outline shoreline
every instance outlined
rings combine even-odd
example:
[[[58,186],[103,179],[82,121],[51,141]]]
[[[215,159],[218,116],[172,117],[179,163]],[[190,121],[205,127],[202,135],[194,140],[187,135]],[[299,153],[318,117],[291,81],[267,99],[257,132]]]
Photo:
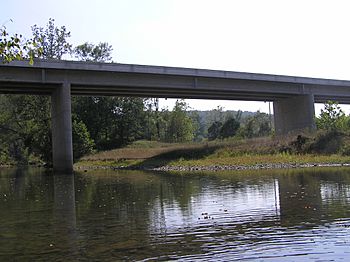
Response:
[[[194,172],[207,171],[211,172],[230,171],[258,170],[277,170],[305,168],[321,167],[350,167],[350,163],[329,163],[325,162],[323,163],[264,163],[252,165],[185,165],[167,165],[155,167],[153,166],[127,166],[105,165],[80,165],[74,166],[74,171],[83,171],[85,172],[89,170],[126,170],[124,171],[131,170],[136,171],[138,170],[143,171],[166,172]],[[42,164],[38,166],[28,165],[26,166],[22,165],[18,166],[14,165],[0,165],[0,168],[27,168],[25,167],[43,168]],[[50,168],[43,167],[47,169],[52,169]]]
[[[293,169],[300,168],[323,167],[350,167],[350,163],[305,163],[301,164],[295,163],[264,163],[266,164],[246,165],[218,165],[196,166],[185,166],[177,165],[171,166],[167,165],[158,167],[142,166],[105,166],[101,165],[89,166],[76,166],[74,169],[75,171],[100,169],[123,170],[136,170],[149,171],[170,172],[174,171],[178,172],[199,171],[213,171],[217,172],[222,171],[228,171],[251,170],[257,170],[280,169]]]

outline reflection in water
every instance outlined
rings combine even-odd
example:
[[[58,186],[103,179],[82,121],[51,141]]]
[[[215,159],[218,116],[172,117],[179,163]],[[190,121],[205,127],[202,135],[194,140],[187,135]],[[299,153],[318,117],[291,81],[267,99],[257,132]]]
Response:
[[[138,171],[128,172],[94,171],[73,176],[55,175],[35,169],[29,170],[0,169],[0,260],[29,260],[38,261],[57,260],[61,261],[92,260],[112,261],[121,260],[161,260],[178,259],[191,261],[195,259],[230,260],[250,259],[277,260],[281,259],[296,260],[340,259],[350,255],[347,250],[350,233],[350,171],[346,169],[314,170],[266,171],[255,174],[231,172],[219,174],[202,174],[180,175],[144,173]]]
[[[64,250],[67,255],[76,257],[78,253],[76,243],[77,238],[76,227],[76,215],[75,200],[74,175],[63,175],[55,174],[53,178],[54,198],[53,211],[54,227],[55,235],[59,236],[60,241],[55,243],[56,248],[60,250]],[[50,243],[51,248],[54,244]]]
[[[294,225],[297,223],[313,223],[313,221],[318,224],[319,216],[319,212],[314,212],[318,210],[321,211],[321,203],[320,184],[320,180],[311,175],[306,176],[302,174],[293,174],[284,176],[284,179],[279,179],[280,196],[281,222],[284,226],[288,226],[290,224]]]

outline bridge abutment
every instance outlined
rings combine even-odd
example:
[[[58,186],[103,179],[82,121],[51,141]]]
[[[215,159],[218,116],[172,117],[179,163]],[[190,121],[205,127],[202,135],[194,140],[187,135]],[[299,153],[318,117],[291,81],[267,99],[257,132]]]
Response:
[[[73,171],[73,157],[72,134],[72,129],[71,106],[71,90],[70,83],[65,82],[63,85],[55,89],[51,96],[52,104],[51,108],[52,122],[52,137],[53,165],[54,171],[68,173]]]
[[[314,104],[314,96],[311,94],[307,94],[305,95],[299,95],[288,98],[280,99],[273,102],[274,115],[275,131],[276,135],[281,135],[286,134],[290,132],[301,130],[307,130],[312,131],[316,129],[315,120],[314,113],[315,115]]]

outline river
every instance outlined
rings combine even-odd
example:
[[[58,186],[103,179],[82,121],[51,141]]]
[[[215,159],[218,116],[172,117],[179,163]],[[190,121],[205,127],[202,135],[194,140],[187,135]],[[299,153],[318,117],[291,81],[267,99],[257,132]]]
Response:
[[[346,260],[350,258],[350,168],[327,168],[321,169],[248,171],[242,172],[174,174],[132,171],[93,170],[68,176],[56,175],[41,169],[8,169],[2,168],[0,174],[0,261],[166,261],[170,260],[193,261],[233,261],[237,260],[258,261],[315,261]]]

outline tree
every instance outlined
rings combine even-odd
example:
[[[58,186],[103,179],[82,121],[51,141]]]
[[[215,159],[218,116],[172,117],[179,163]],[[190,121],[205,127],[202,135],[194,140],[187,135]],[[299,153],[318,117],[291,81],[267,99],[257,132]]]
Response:
[[[247,138],[258,137],[267,136],[271,134],[271,128],[269,115],[265,114],[267,113],[262,113],[258,111],[253,116],[249,116],[244,122],[243,126],[240,130],[240,134],[244,137]]]
[[[35,40],[31,39],[24,42],[22,35],[14,34],[10,36],[7,31],[5,26],[2,27],[0,27],[0,60],[4,63],[8,63],[14,60],[29,59],[29,64],[33,64],[33,57],[41,52],[41,49],[35,47],[37,46]]]
[[[6,129],[7,131],[1,134],[2,147],[10,154],[15,161],[26,162],[31,155],[36,155],[46,162],[51,164],[52,158],[51,125],[51,116],[50,112],[51,105],[49,97],[30,95],[32,96],[18,95],[2,95],[0,98],[0,104],[5,105],[1,111],[0,124],[2,130]],[[45,28],[34,25],[32,28],[33,37],[32,41],[33,45],[28,48],[28,52],[33,56],[41,58],[61,59],[63,55],[70,53],[71,46],[68,42],[70,34],[64,26],[60,27],[56,27],[52,18]],[[89,145],[85,146],[78,143],[84,143],[88,141],[82,125],[79,121],[73,121],[72,125],[73,131],[73,139],[74,151],[81,152],[91,148]],[[16,39],[14,48],[18,48],[19,43]],[[7,36],[3,32],[2,36]],[[83,134],[83,138],[78,136]],[[4,38],[2,37],[2,43]],[[84,147],[84,150],[80,149]]]
[[[21,40],[22,36],[17,34],[10,36],[6,30],[6,27],[2,27],[1,29],[0,27],[0,59],[4,62],[10,62],[13,60],[20,60],[24,57],[24,53],[23,49],[21,45]]]
[[[191,120],[195,131],[194,134],[194,140],[198,142],[202,141],[204,138],[204,131],[205,127],[203,123],[202,124],[200,116],[198,112],[199,111],[190,111],[189,114],[189,116]]]
[[[240,123],[235,118],[231,117],[232,118],[227,119],[221,127],[220,130],[220,138],[226,138],[235,136],[236,133],[240,126]]]
[[[118,97],[76,97],[73,101],[73,110],[77,115],[79,119],[85,123],[99,150],[104,150],[114,148],[128,143],[135,140],[143,137],[145,117],[144,108],[144,101],[142,98]],[[82,61],[109,62],[112,60],[111,54],[113,50],[112,46],[107,43],[100,43],[96,45],[87,42],[74,48],[74,53],[75,57]]]
[[[85,124],[92,138],[95,142],[98,150],[105,150],[117,147],[128,143],[137,139],[143,138],[146,118],[144,108],[144,103],[142,98],[114,97],[75,97],[72,101],[72,111],[76,114],[77,118]]]
[[[8,152],[10,158],[13,158],[15,161],[24,163],[28,161],[28,157],[32,154],[38,156],[46,162],[50,162],[52,157],[51,150],[51,140],[49,106],[46,100],[46,97],[40,96],[5,95],[0,95],[0,129],[1,131],[0,140],[2,140],[2,148]]]
[[[177,100],[174,107],[173,111],[170,114],[169,124],[167,130],[167,135],[168,139],[166,139],[170,142],[180,142],[191,141],[194,137],[194,131],[195,131],[191,118],[187,115],[186,110],[187,112],[188,107],[185,101],[183,100]]]
[[[83,156],[92,152],[94,147],[94,142],[91,138],[86,126],[83,122],[76,119],[76,116],[73,115],[72,128],[73,139],[74,159],[78,159]]]
[[[207,126],[211,126],[214,122],[219,122],[223,123],[225,118],[225,115],[223,111],[223,107],[219,106],[217,106],[217,108],[210,111],[208,116],[207,119]]]
[[[217,139],[219,137],[221,128],[222,126],[222,122],[216,121],[212,123],[208,129],[208,139],[209,141]]]
[[[137,139],[143,138],[144,124],[145,120],[144,105],[144,101],[142,98],[118,97],[74,97],[72,111],[76,113],[78,118],[85,123],[98,149],[103,150],[114,148],[128,143]],[[112,60],[111,54],[113,49],[111,45],[101,42],[96,45],[87,42],[74,48],[74,53],[75,57],[82,61],[109,62]]]
[[[105,42],[100,42],[100,43],[96,45],[87,42],[74,48],[74,53],[76,57],[80,60],[84,61],[105,62],[111,62],[112,60],[111,54],[113,50],[112,46]]]
[[[142,98],[123,97],[118,99],[119,104],[115,111],[117,122],[116,134],[118,139],[119,145],[124,145],[128,143],[139,139],[144,137],[145,117],[144,103]]]
[[[68,41],[68,39],[71,35],[69,31],[68,32],[65,26],[59,27],[55,26],[54,19],[50,18],[48,23],[45,28],[35,25],[31,27],[33,36],[33,40],[36,44],[36,48],[41,50],[37,54],[36,58],[53,59],[62,59],[62,56],[71,52],[72,46]]]
[[[114,102],[115,104],[114,98],[102,97],[72,97],[72,111],[76,116],[77,120],[82,121],[86,126],[92,138],[95,142],[98,150],[106,149],[104,146],[110,144],[115,145],[115,140],[111,141],[111,136],[115,125],[114,109],[115,107]]]
[[[319,129],[321,129],[331,131],[338,131],[343,130],[343,131],[347,128],[349,121],[348,116],[347,118],[345,114],[340,107],[337,102],[331,101],[327,101],[324,105],[324,109],[321,109],[321,113],[319,117],[317,118],[316,119],[316,124]]]

